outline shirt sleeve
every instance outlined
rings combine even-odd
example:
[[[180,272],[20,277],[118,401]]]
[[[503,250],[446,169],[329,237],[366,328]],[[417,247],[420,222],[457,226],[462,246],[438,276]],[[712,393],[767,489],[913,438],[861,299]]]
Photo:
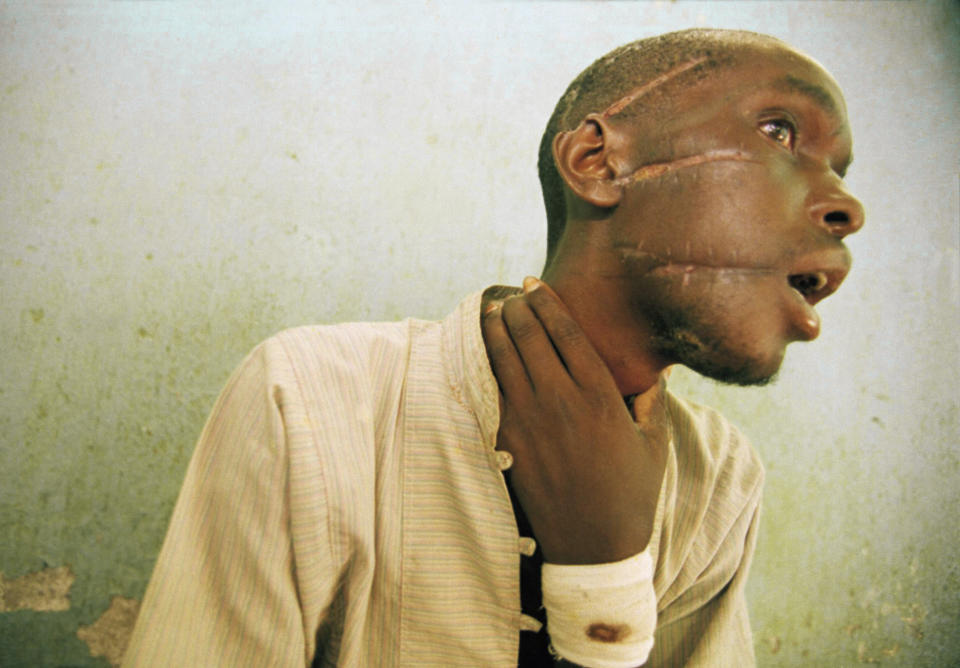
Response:
[[[760,479],[742,512],[734,523],[711,561],[710,565],[676,603],[690,612],[671,619],[657,628],[653,648],[647,665],[659,668],[733,666],[740,668],[756,665],[752,638],[744,589],[756,543],[762,486]]]
[[[316,648],[311,633],[306,632],[299,596],[291,534],[288,451],[282,407],[284,388],[272,378],[270,358],[283,353],[264,344],[255,350],[232,376],[210,415],[194,453],[124,661],[124,666],[302,666],[308,664]]]

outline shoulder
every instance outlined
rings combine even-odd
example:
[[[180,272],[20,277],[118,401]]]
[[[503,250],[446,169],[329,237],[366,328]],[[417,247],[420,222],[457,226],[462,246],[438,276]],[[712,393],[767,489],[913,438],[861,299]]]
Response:
[[[392,374],[401,371],[406,364],[410,348],[418,333],[434,324],[413,319],[394,322],[358,322],[329,325],[301,326],[281,331],[260,343],[248,356],[244,364],[263,364],[271,381],[284,385],[301,384],[311,379],[320,380],[328,384],[334,381],[350,384],[363,384],[373,380],[379,383],[388,380]]]
[[[271,401],[285,414],[292,410],[309,414],[315,419],[320,414],[328,416],[348,411],[357,418],[382,408],[385,397],[388,403],[395,403],[406,372],[410,347],[419,330],[431,324],[422,321],[406,320],[395,322],[351,323],[303,326],[284,330],[263,341],[252,350],[234,373],[231,385],[238,380],[255,391],[268,393]]]
[[[679,487],[698,487],[702,493],[694,496],[705,496],[716,502],[718,495],[734,505],[758,502],[764,476],[763,464],[753,446],[740,430],[714,409],[668,394],[668,404],[672,418]]]
[[[694,612],[719,595],[737,573],[748,565],[756,536],[752,529],[756,524],[761,500],[764,471],[758,455],[746,437],[717,411],[667,394],[673,430],[673,447],[668,465],[659,551],[658,570],[655,581],[661,612],[661,622],[665,624]]]

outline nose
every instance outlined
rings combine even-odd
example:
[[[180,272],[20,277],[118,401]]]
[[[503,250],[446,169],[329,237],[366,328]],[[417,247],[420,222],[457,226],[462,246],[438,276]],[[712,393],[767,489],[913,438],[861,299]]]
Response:
[[[863,227],[865,215],[862,204],[838,183],[836,188],[816,201],[809,209],[809,214],[813,223],[818,225],[837,238],[842,238],[857,231]]]

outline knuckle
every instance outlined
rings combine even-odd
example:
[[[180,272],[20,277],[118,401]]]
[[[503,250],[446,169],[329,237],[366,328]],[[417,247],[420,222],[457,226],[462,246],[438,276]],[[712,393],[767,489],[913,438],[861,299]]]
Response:
[[[528,319],[523,319],[510,324],[510,331],[511,335],[515,340],[522,341],[527,341],[532,339],[538,334],[539,325],[535,322]]]
[[[537,307],[550,307],[559,305],[559,303],[550,290],[541,288],[525,294],[524,296],[528,302]]]
[[[572,346],[581,345],[585,340],[580,329],[574,321],[568,318],[562,318],[557,321],[555,325],[553,335],[557,342],[567,344]]]
[[[522,300],[512,300],[504,305],[504,319],[511,338],[515,341],[527,341],[537,336],[538,331],[542,329],[540,323]]]
[[[498,340],[489,343],[489,352],[492,357],[498,360],[508,360],[513,352],[513,345],[508,341]]]

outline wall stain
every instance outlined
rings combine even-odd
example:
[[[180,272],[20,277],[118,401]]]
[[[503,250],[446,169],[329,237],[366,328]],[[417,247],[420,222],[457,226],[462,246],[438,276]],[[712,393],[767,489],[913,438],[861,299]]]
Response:
[[[103,657],[113,666],[119,666],[128,645],[140,607],[140,602],[135,599],[130,599],[119,596],[113,596],[109,607],[92,625],[79,627],[76,633],[77,637],[87,644],[92,657]]]
[[[6,579],[0,572],[0,612],[9,612],[21,610],[29,610],[45,612],[65,611],[70,609],[69,591],[76,578],[68,565],[55,568],[47,568],[12,579]]]

